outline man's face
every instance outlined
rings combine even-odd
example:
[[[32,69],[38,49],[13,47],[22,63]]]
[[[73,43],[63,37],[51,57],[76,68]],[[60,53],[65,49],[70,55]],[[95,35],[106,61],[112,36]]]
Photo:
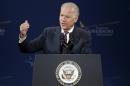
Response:
[[[61,28],[65,31],[67,31],[72,28],[73,25],[77,22],[77,18],[74,13],[75,13],[74,10],[74,8],[70,7],[65,6],[67,7],[62,7],[61,10],[59,19]]]

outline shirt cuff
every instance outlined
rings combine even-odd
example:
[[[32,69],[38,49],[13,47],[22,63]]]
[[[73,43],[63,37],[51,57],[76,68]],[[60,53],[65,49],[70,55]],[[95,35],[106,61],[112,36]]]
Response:
[[[22,38],[21,39],[19,35],[19,43],[21,43],[28,37],[26,36]]]

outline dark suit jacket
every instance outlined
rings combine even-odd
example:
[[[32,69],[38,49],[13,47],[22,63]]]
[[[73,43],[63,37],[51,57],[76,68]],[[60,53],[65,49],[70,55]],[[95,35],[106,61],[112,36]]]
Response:
[[[59,27],[47,27],[49,28],[45,28],[41,34],[39,35],[41,36],[39,36],[33,40],[29,41],[27,41],[27,38],[24,42],[20,43],[19,44],[20,50],[23,52],[27,53],[32,52],[36,52],[42,50],[42,53],[49,54],[61,54],[61,28]],[[71,54],[86,54],[91,52],[90,47],[89,49],[90,43],[90,38],[91,40],[90,34],[89,32],[83,29],[76,27],[75,27],[72,33],[71,32],[73,46],[71,50],[68,52]]]

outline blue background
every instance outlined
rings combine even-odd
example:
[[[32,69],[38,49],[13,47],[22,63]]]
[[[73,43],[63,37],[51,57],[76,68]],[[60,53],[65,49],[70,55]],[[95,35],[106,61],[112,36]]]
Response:
[[[34,58],[35,60],[34,54],[24,54],[19,51],[18,43],[19,27],[21,23],[25,20],[28,20],[31,26],[30,31],[29,29],[28,37],[31,39],[39,35],[43,28],[50,26],[55,26],[59,25],[59,17],[60,7],[63,2],[72,1],[79,5],[80,9],[80,16],[79,20],[77,23],[78,26],[80,26],[80,22],[79,21],[80,21],[87,27],[84,29],[89,29],[92,35],[92,45],[91,45],[93,53],[97,53],[101,54],[102,58],[103,78],[104,86],[130,86],[129,81],[129,71],[129,64],[130,66],[129,59],[130,55],[129,54],[129,35],[130,13],[130,5],[127,0],[126,1],[120,0],[0,0],[0,86],[31,86],[32,82],[32,74],[33,66]]]

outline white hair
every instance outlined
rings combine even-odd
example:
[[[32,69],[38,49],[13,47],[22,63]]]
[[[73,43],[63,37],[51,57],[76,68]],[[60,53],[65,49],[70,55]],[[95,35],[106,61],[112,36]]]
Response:
[[[70,7],[74,8],[76,18],[77,17],[78,17],[80,13],[79,10],[79,8],[75,3],[71,2],[65,2],[67,3],[63,3],[61,7],[62,10],[62,7],[67,7],[65,6]]]

